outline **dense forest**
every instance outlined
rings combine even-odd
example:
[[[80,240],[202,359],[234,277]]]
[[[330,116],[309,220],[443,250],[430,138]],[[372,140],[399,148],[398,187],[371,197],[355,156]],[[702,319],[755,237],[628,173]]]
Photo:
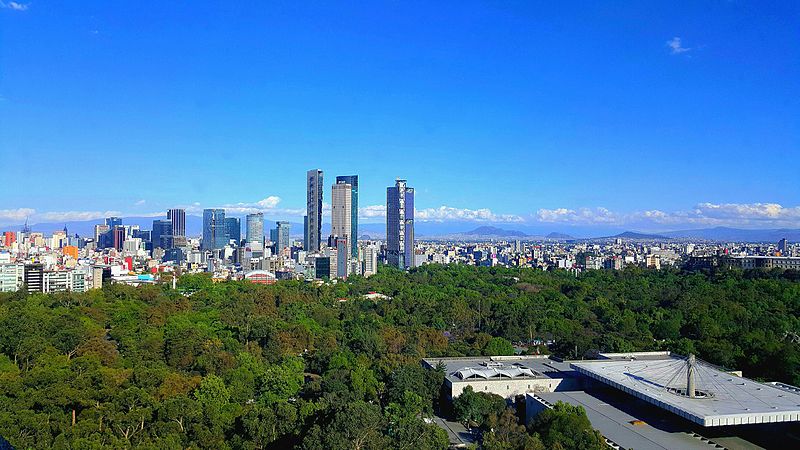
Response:
[[[422,419],[439,408],[439,389],[445,373],[421,368],[420,357],[513,353],[513,343],[529,352],[548,352],[581,359],[595,351],[629,351],[667,349],[684,354],[691,352],[712,363],[743,370],[746,376],[800,385],[800,283],[798,273],[775,271],[693,273],[667,270],[588,271],[576,276],[567,272],[429,265],[406,273],[386,268],[370,278],[353,277],[346,282],[321,284],[285,281],[269,286],[240,282],[213,283],[205,274],[182,275],[173,291],[170,283],[136,288],[113,284],[86,293],[30,294],[23,292],[0,294],[0,434],[17,448],[180,448],[431,449],[447,447],[447,434]],[[582,412],[561,404],[526,429],[500,401],[476,393],[454,404],[459,419],[484,426],[483,445],[489,449],[593,448],[599,441]],[[380,292],[390,298],[375,300],[363,298],[367,292]],[[571,436],[569,430],[588,428],[589,432]]]

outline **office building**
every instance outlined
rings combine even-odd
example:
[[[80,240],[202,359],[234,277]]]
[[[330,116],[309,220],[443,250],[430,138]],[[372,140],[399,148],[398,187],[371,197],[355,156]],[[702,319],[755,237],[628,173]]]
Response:
[[[121,226],[122,224],[122,219],[118,217],[110,217],[105,219],[105,223],[109,230],[112,229],[117,226]]]
[[[172,226],[172,230],[170,234],[174,237],[179,236],[186,236],[185,230],[186,218],[186,213],[185,209],[169,209],[167,212],[167,219],[171,220]]]
[[[303,220],[304,220],[303,248],[307,252],[309,248],[308,231],[308,216],[306,215]]]
[[[352,235],[352,185],[343,181],[338,181],[332,186],[331,209],[331,236],[345,239],[350,246]],[[349,255],[355,254],[349,248],[346,257],[345,265],[349,259]]]
[[[104,240],[104,236],[110,231],[110,227],[107,225],[98,224],[94,226],[94,240],[98,248],[103,248],[104,246],[102,245]]]
[[[271,239],[275,245],[275,250],[276,254],[281,255],[285,250],[291,246],[290,241],[290,223],[285,221],[277,221],[276,224],[276,228],[272,230],[273,233]]]
[[[322,220],[323,192],[324,188],[323,181],[323,171],[319,169],[314,169],[307,172],[307,225],[308,245],[306,250],[310,252],[316,252],[320,251]]]
[[[264,242],[264,218],[263,213],[257,213],[255,214],[248,214],[246,217],[246,238],[248,243],[252,243],[257,242],[263,244]]]
[[[389,265],[403,269],[413,267],[414,263],[414,189],[407,186],[406,180],[398,179],[394,187],[387,187],[387,261]]]
[[[203,231],[201,245],[201,250],[213,250],[220,249],[226,246],[227,240],[225,226],[225,209],[204,209],[203,214]]]
[[[786,238],[782,238],[778,243],[777,249],[781,254],[783,256],[791,256],[787,254],[789,250],[788,241]]]
[[[20,263],[11,263],[7,264],[0,264],[0,292],[15,292],[20,289],[24,282],[24,274],[25,276],[24,264]]]
[[[227,236],[228,241],[233,240],[237,246],[240,245],[241,237],[241,226],[239,218],[231,217],[225,217],[225,224]]]
[[[372,275],[377,273],[378,261],[378,254],[380,250],[379,246],[375,244],[369,244],[362,247],[362,255],[361,259],[363,260],[362,272],[365,277]]]
[[[25,264],[24,269],[24,282],[27,287],[28,292],[32,293],[35,292],[43,292],[44,286],[44,272],[43,265],[39,263],[35,263],[33,264]]]
[[[351,250],[350,254],[354,257],[358,254],[358,175],[350,175],[348,176],[336,176],[336,183],[343,182],[349,184],[351,188],[351,213],[350,220],[351,224],[350,241]]]
[[[112,238],[113,242],[112,243],[113,247],[117,250],[122,250],[123,244],[125,240],[126,236],[126,231],[124,227],[120,225],[116,225],[118,226],[114,226],[112,233]]]
[[[169,220],[160,220],[153,220],[151,235],[152,249],[160,248],[165,250],[173,247],[172,235],[171,234],[174,229],[172,222]]]

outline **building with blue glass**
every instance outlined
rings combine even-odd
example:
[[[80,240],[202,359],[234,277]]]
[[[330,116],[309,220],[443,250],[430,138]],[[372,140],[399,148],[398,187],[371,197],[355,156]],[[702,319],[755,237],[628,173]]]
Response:
[[[227,236],[225,222],[225,209],[204,209],[203,214],[203,231],[201,245],[201,250],[211,250],[220,249],[226,246],[227,242]]]
[[[395,185],[387,188],[387,264],[402,269],[406,269],[414,266],[414,189],[407,186],[406,180],[397,179]]]

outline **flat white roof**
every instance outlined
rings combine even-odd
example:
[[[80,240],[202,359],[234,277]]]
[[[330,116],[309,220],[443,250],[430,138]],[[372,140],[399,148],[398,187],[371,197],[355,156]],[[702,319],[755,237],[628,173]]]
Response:
[[[687,364],[684,358],[673,355],[667,355],[661,358],[633,359],[616,359],[574,362],[569,365],[579,373],[625,392],[704,426],[717,426],[800,421],[800,394],[795,387],[779,384],[765,384],[727,373],[698,359],[695,368],[695,389],[708,395],[703,398],[690,398],[676,391],[687,387]]]

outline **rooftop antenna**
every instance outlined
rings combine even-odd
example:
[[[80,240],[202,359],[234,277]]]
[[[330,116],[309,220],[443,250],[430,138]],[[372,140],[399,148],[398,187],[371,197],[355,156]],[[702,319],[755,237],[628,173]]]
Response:
[[[687,361],[687,396],[690,398],[696,398],[695,383],[696,358],[694,354],[690,354]]]

